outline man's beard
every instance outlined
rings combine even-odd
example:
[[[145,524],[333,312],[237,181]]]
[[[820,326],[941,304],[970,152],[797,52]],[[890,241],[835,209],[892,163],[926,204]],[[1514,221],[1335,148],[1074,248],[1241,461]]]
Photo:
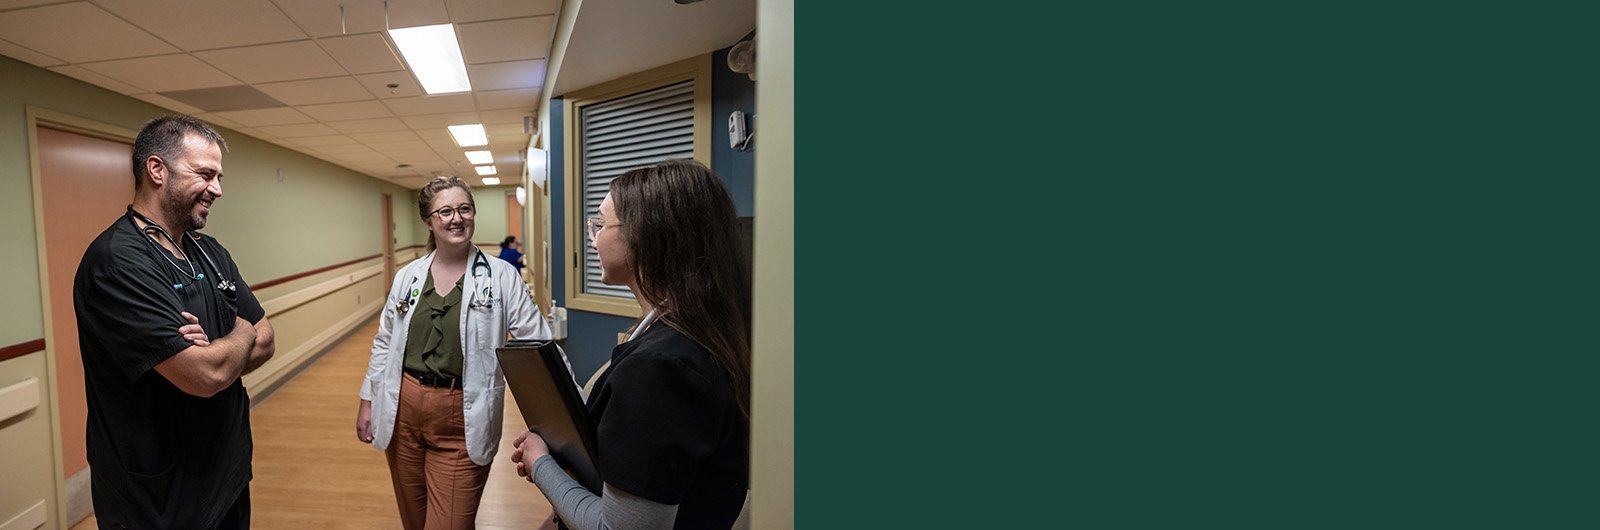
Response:
[[[169,228],[176,234],[204,228],[206,224],[206,218],[195,210],[199,198],[186,198],[169,195],[166,202],[167,217],[173,226]]]

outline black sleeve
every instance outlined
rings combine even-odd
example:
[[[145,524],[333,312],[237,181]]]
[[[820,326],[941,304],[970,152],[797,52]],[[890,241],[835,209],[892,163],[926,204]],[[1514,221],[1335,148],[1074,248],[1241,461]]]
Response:
[[[725,404],[718,396],[717,387],[678,358],[653,352],[638,352],[625,362],[613,367],[608,381],[612,394],[598,428],[599,464],[605,482],[651,501],[672,505],[682,503],[701,463],[717,446]]]
[[[227,270],[228,278],[235,283],[237,289],[236,302],[237,315],[252,324],[258,324],[265,316],[265,311],[244,279],[230,253],[214,239],[207,237],[210,247],[214,249],[218,259],[218,266]],[[231,320],[226,326],[231,329]]]
[[[115,362],[130,380],[136,380],[153,367],[190,346],[177,329],[184,324],[181,302],[169,279],[150,267],[118,259],[117,266],[100,269],[93,274],[92,298],[77,310],[78,325],[93,335],[105,348]]]

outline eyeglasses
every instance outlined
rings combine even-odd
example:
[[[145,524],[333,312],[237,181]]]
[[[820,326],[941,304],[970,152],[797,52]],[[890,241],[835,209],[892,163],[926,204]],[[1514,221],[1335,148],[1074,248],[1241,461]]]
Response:
[[[441,221],[450,219],[458,214],[463,218],[472,218],[475,213],[475,209],[473,205],[469,204],[465,204],[454,208],[448,206],[438,209],[429,214],[438,217]]]
[[[589,217],[586,222],[588,235],[591,240],[595,239],[600,231],[604,228],[611,226],[619,226],[621,223],[606,225],[602,219],[598,217]]]

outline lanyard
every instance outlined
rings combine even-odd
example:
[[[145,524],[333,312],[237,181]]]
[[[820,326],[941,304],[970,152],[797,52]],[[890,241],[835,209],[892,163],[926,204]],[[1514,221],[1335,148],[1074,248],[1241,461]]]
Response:
[[[648,312],[630,334],[625,342],[633,341],[635,339],[641,334],[654,322],[657,317],[657,309],[653,308]]]

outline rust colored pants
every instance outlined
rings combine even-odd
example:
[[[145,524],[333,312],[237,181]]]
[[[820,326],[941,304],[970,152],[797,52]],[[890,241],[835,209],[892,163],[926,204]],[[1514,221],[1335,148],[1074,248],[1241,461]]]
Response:
[[[490,465],[478,466],[471,460],[466,446],[463,410],[463,392],[459,387],[451,389],[425,386],[408,374],[402,374],[402,384],[392,440],[385,451],[403,525],[406,530],[473,529],[482,493],[489,476]]]

